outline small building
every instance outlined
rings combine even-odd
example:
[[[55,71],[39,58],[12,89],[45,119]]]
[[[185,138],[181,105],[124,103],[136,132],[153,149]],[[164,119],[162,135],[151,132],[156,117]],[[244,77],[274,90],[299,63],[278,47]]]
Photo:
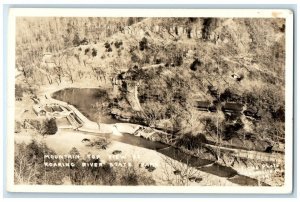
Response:
[[[209,111],[210,103],[209,101],[196,101],[194,107],[195,107],[200,111]]]
[[[210,105],[209,109],[207,109],[211,112],[216,112],[217,111],[217,107],[214,105]]]
[[[261,115],[259,114],[258,110],[253,109],[255,108],[250,107],[248,108],[243,112],[246,117],[252,119],[260,120],[261,119]]]
[[[33,109],[34,113],[38,116],[46,116],[46,111],[42,106],[38,105],[33,105]]]
[[[254,108],[248,108],[243,112],[245,116],[249,116],[253,117],[257,112]]]
[[[231,113],[238,112],[242,112],[243,110],[243,104],[232,102],[227,102],[222,108],[223,111],[226,112]]]

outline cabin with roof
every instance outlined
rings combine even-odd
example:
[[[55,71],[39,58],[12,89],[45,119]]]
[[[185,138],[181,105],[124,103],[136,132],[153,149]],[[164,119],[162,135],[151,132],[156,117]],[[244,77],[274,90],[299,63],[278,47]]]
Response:
[[[232,102],[227,102],[222,108],[223,111],[229,113],[239,113],[243,111],[243,104]]]
[[[210,105],[208,110],[211,112],[216,112],[217,111],[217,107],[214,105]]]
[[[252,107],[250,107],[246,109],[243,113],[247,118],[259,120],[261,119],[261,117],[258,112],[258,110],[256,110]]]
[[[255,109],[250,107],[251,108],[248,108],[243,112],[245,116],[252,116],[252,117],[257,113],[257,109],[256,111]]]
[[[195,107],[200,111],[209,111],[210,103],[209,101],[195,101],[195,103],[194,107]]]

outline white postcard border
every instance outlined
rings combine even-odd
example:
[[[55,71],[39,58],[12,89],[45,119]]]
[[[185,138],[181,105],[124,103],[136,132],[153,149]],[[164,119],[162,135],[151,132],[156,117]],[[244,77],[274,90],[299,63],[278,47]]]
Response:
[[[36,192],[93,193],[240,193],[257,193],[286,194],[292,192],[293,184],[293,89],[293,12],[286,9],[76,9],[62,8],[58,9],[42,8],[11,8],[9,11],[8,53],[7,78],[7,131],[6,135],[7,139],[7,191],[14,192]],[[285,184],[281,187],[255,187],[233,186],[224,187],[206,186],[193,186],[189,187],[179,186],[87,186],[71,185],[73,186],[59,185],[14,185],[14,134],[14,112],[14,105],[15,63],[15,24],[17,16],[48,17],[54,16],[67,17],[156,17],[226,17],[231,18],[235,17],[266,18],[286,18],[286,44],[285,91],[285,109],[286,113],[285,128],[286,147],[285,156]]]

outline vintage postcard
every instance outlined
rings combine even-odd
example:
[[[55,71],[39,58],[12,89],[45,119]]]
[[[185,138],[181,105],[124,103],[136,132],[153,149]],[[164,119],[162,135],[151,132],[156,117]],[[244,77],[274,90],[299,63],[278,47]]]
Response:
[[[290,10],[244,10],[150,9],[40,9],[11,9],[9,15],[7,83],[7,190],[13,192],[162,193],[287,193],[292,192],[293,126],[293,14]]]

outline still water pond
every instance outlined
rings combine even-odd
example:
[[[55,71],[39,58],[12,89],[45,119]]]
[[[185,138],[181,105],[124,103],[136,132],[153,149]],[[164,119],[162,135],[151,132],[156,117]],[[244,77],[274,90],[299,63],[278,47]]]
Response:
[[[104,90],[96,88],[65,88],[67,89],[60,90],[53,93],[52,96],[53,98],[58,100],[63,101],[74,106],[84,115],[90,120],[96,122],[98,122],[110,124],[120,122],[120,121],[114,119],[110,116],[108,115],[104,115],[104,110],[106,109],[100,109],[103,108],[107,103],[108,105],[108,96],[106,92]]]

